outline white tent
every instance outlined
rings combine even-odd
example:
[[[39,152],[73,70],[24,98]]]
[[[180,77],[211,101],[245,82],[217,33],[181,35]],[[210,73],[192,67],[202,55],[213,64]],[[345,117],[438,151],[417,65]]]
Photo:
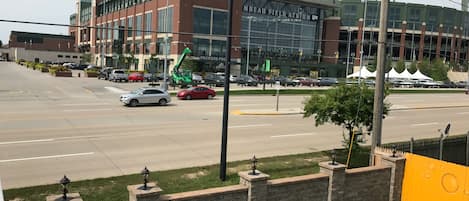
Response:
[[[359,71],[347,76],[347,78],[366,78],[364,79],[371,77],[375,77],[375,73],[371,73],[365,66],[363,66],[360,71]]]
[[[412,79],[423,80],[433,80],[433,79],[421,73],[420,70],[418,70],[413,74],[412,75]]]
[[[399,74],[400,78],[407,79],[412,79],[412,74],[410,74],[410,72],[406,69],[401,73]]]
[[[397,72],[393,67],[389,72],[385,74],[385,77],[391,79],[395,79],[400,78],[399,72],[398,74]]]

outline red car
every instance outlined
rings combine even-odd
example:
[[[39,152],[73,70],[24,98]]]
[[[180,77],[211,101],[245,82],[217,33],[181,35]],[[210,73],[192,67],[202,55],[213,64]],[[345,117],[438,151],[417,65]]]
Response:
[[[177,97],[182,100],[183,99],[189,100],[194,99],[211,99],[216,96],[216,92],[213,90],[207,87],[201,86],[196,86],[198,87],[194,87],[184,90],[180,91],[177,93]]]
[[[128,79],[129,83],[131,81],[138,81],[143,82],[144,80],[144,75],[141,73],[131,73],[130,75],[129,73]]]

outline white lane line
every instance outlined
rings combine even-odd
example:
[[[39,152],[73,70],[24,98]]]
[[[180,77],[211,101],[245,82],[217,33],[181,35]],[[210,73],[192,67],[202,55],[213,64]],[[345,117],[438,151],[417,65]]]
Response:
[[[0,145],[18,144],[30,143],[43,142],[50,142],[55,140],[53,139],[37,139],[39,140],[35,140],[21,141],[16,141],[4,142],[0,142]]]
[[[272,124],[254,124],[250,125],[244,125],[232,126],[227,127],[229,128],[244,128],[255,127],[259,127],[272,126]]]
[[[4,160],[0,160],[0,163],[15,162],[19,161],[36,160],[44,159],[61,158],[70,157],[79,156],[92,155],[95,153],[93,152],[87,152],[85,153],[80,153],[70,154],[58,155],[44,156],[34,157],[24,158],[10,159]]]
[[[63,110],[63,112],[85,112],[100,111],[109,111],[113,109],[107,108],[103,108],[101,109],[77,109]]]
[[[62,104],[62,106],[98,106],[107,105],[111,105],[108,103],[78,103],[76,104]]]
[[[103,87],[106,89],[114,93],[123,94],[127,93],[129,92],[115,87]]]
[[[313,133],[299,133],[297,134],[293,134],[281,135],[269,136],[272,138],[277,138],[290,137],[305,136],[312,136],[317,134]]]
[[[459,115],[464,115],[469,114],[469,112],[462,112],[458,113],[455,114]]]
[[[427,123],[413,124],[409,125],[412,127],[425,126],[433,125],[437,125],[440,123],[434,122],[429,122],[431,123]]]

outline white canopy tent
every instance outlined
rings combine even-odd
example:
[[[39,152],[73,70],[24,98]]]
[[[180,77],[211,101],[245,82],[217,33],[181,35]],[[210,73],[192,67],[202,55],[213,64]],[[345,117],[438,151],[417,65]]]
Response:
[[[412,74],[410,74],[410,72],[406,69],[401,73],[399,75],[401,79],[412,79]]]
[[[423,80],[432,80],[433,82],[433,79],[421,73],[420,70],[418,70],[413,74],[412,75],[412,79]]]
[[[389,72],[385,74],[385,78],[393,79],[397,79],[400,78],[399,72],[398,74],[397,72],[393,67]]]
[[[365,66],[363,66],[360,71],[359,71],[347,76],[347,78],[363,78],[365,79],[371,77],[375,77],[376,75],[376,73],[373,73],[368,70]]]

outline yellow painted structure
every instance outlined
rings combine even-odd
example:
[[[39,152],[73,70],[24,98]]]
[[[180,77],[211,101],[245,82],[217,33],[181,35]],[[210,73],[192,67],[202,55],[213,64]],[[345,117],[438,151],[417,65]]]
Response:
[[[402,191],[402,201],[469,201],[469,168],[464,166],[417,155],[413,154],[406,154],[406,161],[403,184]]]

